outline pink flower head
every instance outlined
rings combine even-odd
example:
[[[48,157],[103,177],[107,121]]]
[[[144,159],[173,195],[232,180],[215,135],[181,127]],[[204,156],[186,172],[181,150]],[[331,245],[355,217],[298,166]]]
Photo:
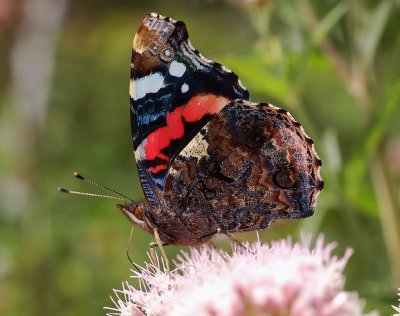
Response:
[[[108,315],[134,316],[139,315],[172,315],[176,316],[191,315],[201,316],[216,315],[232,316],[247,315],[274,315],[312,316],[363,315],[363,304],[356,293],[344,291],[345,278],[342,273],[352,252],[351,248],[347,250],[342,258],[331,255],[336,244],[324,244],[323,237],[319,237],[314,249],[310,249],[310,237],[303,237],[301,242],[293,244],[290,238],[274,242],[269,245],[258,242],[252,244],[246,243],[244,249],[235,248],[232,254],[207,246],[185,252],[178,256],[175,269],[170,275],[159,268],[159,263],[147,265],[141,272],[133,271],[133,278],[138,280],[140,285],[139,290],[126,282],[121,290],[114,290],[117,296],[116,305]]]

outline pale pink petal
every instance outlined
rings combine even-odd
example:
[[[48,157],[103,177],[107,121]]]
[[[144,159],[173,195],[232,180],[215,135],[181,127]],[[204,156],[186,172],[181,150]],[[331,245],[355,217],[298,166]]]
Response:
[[[251,244],[245,244],[247,250],[235,248],[232,254],[206,246],[186,252],[177,257],[175,264],[176,268],[171,274],[165,273],[159,267],[161,260],[157,265],[149,264],[139,273],[134,271],[132,277],[140,282],[141,288],[137,289],[126,283],[120,291],[115,291],[117,298],[114,302],[116,306],[108,315],[138,316],[143,311],[150,316],[167,315],[182,316],[191,315],[206,316],[210,315],[227,316],[263,315],[320,316],[355,316],[368,315],[363,312],[364,304],[355,292],[344,291],[345,280],[343,271],[352,252],[349,248],[341,258],[332,255],[335,243],[325,244],[323,237],[318,238],[314,248],[311,248],[311,236],[303,235],[299,243],[294,243],[289,239],[273,242],[269,245],[258,242]]]

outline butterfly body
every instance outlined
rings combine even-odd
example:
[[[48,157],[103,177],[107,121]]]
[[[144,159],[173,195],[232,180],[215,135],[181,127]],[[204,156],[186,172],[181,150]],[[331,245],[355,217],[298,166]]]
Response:
[[[190,44],[184,23],[151,13],[142,23],[133,42],[130,89],[132,134],[136,161],[146,200],[140,205],[126,205],[121,208],[129,218],[150,232],[157,230],[162,241],[169,244],[192,245],[204,243],[217,233],[227,233],[254,230],[265,228],[274,220],[307,217],[314,213],[317,197],[323,186],[319,173],[321,162],[314,149],[312,141],[288,112],[266,103],[254,103],[249,101],[249,93],[235,74],[221,65],[205,58]]]

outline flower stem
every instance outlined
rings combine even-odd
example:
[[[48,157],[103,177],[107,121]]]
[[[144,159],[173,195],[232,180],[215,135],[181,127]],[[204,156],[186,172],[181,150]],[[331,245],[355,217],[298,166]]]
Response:
[[[396,201],[392,188],[386,165],[384,161],[382,150],[378,151],[376,156],[372,163],[372,171],[371,173],[373,180],[372,182],[375,190],[379,208],[380,221],[385,242],[390,262],[393,277],[396,284],[400,284],[400,238],[399,223],[400,223],[398,215],[400,213]]]

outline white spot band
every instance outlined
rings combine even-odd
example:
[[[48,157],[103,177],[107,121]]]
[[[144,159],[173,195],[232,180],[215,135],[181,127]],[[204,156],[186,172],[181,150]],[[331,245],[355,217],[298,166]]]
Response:
[[[184,83],[181,87],[181,91],[182,93],[186,93],[189,89],[189,88],[188,84]]]
[[[131,81],[130,88],[130,96],[135,100],[141,99],[149,93],[155,93],[159,91],[164,85],[163,86],[164,81],[164,77],[159,73],[154,73],[147,76]]]
[[[169,67],[169,71],[170,75],[177,77],[182,77],[186,70],[186,66],[182,63],[180,63],[174,60],[175,61],[172,61]]]

